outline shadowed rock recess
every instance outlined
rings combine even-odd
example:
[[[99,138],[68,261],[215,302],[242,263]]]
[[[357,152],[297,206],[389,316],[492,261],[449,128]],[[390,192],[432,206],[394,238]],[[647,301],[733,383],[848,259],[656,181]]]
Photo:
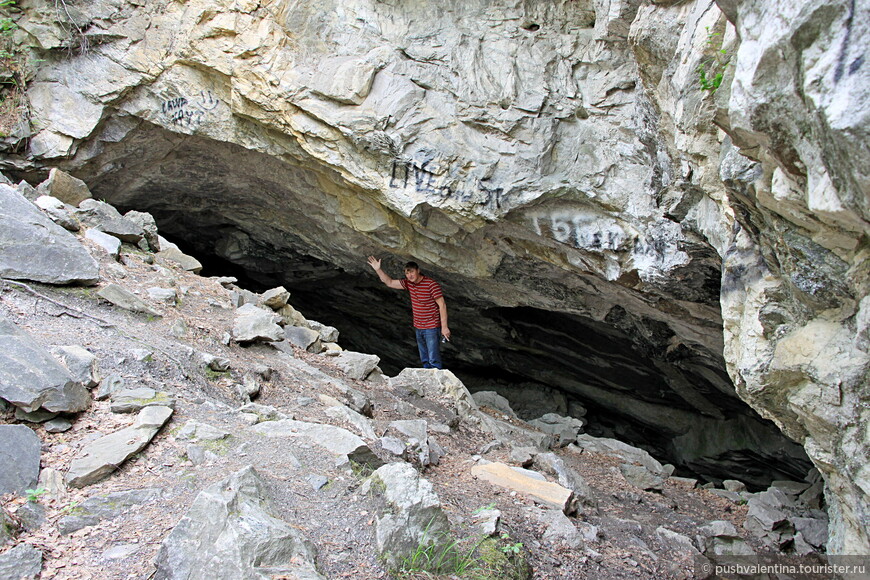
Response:
[[[773,479],[801,479],[813,462],[825,477],[831,520],[830,553],[867,553],[870,480],[867,377],[870,310],[867,292],[868,173],[868,14],[846,0],[770,4],[761,0],[665,2],[582,1],[332,2],[244,1],[220,4],[192,0],[185,3],[92,2],[76,6],[74,27],[62,22],[49,4],[27,4],[17,17],[18,35],[43,60],[27,90],[33,127],[4,133],[3,172],[38,184],[55,165],[85,181],[95,195],[123,210],[150,211],[163,234],[204,261],[206,274],[235,274],[255,291],[283,284],[306,314],[340,329],[343,345],[379,355],[390,375],[415,361],[407,296],[384,289],[364,261],[369,253],[384,257],[385,269],[395,277],[409,258],[444,285],[454,338],[445,355],[448,365],[473,390],[497,390],[527,420],[549,412],[585,417],[587,432],[629,440],[687,472],[763,486]],[[87,40],[87,51],[66,50]]]

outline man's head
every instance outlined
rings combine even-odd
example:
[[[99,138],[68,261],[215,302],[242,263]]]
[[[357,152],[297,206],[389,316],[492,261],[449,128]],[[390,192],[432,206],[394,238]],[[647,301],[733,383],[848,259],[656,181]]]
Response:
[[[419,282],[422,277],[419,266],[416,262],[410,261],[405,264],[404,271],[406,279],[411,283],[415,283]]]

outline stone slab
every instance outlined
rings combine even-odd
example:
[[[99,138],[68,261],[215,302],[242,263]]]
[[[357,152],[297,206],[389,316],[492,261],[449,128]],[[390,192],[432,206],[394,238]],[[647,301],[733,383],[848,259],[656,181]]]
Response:
[[[555,483],[540,480],[520,473],[510,466],[500,463],[490,463],[488,464],[475,466],[470,470],[473,476],[493,484],[522,494],[546,506],[558,509],[565,513],[570,511],[574,492]]]

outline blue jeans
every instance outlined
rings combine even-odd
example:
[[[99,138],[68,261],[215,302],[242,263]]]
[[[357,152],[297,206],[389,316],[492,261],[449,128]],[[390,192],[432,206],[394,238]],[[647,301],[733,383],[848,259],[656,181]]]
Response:
[[[443,369],[442,364],[440,350],[440,344],[441,332],[439,328],[434,328],[430,329],[415,329],[415,333],[421,361],[424,368],[432,368]]]

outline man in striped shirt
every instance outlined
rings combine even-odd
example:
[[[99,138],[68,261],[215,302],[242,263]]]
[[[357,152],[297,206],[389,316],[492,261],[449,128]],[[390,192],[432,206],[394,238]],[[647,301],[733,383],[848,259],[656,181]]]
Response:
[[[391,279],[381,268],[381,260],[369,256],[368,262],[383,283],[390,288],[408,291],[411,296],[413,321],[420,357],[424,368],[443,368],[440,353],[440,339],[450,340],[450,332],[447,322],[447,311],[440,285],[432,279],[422,274],[416,262],[408,262],[404,267],[405,278],[400,280]]]

